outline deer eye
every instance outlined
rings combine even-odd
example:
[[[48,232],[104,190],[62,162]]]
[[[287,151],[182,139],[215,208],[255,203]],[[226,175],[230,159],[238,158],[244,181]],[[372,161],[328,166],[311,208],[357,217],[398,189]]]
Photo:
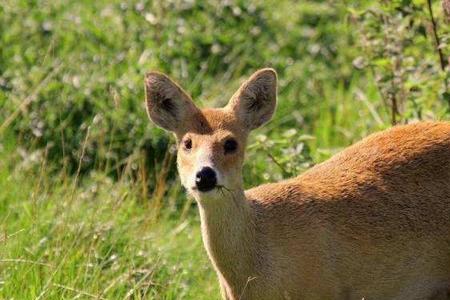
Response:
[[[192,141],[189,137],[188,139],[185,139],[183,143],[185,149],[187,150],[191,150],[192,148]]]
[[[225,154],[228,154],[236,151],[238,144],[236,140],[234,139],[227,139],[224,144],[224,148]]]

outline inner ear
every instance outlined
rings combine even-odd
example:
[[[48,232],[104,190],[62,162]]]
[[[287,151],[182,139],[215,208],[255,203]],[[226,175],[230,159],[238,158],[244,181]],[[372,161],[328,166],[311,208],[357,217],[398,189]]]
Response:
[[[275,110],[276,104],[277,76],[275,70],[267,68],[256,72],[244,83],[231,99],[227,107],[232,110],[249,130],[255,129],[270,120]]]
[[[176,107],[172,99],[168,98],[166,98],[162,101],[161,108],[174,115],[175,118],[176,114],[175,111]]]
[[[157,72],[151,72],[146,75],[145,82],[147,111],[150,118],[153,122],[164,129],[176,132],[186,128],[186,122],[191,118],[199,111],[198,109],[184,90],[177,84],[165,75]]]

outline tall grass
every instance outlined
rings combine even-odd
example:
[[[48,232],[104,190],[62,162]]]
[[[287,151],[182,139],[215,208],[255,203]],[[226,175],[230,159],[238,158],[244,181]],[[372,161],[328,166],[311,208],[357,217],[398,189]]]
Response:
[[[64,173],[49,175],[45,158],[38,164],[29,161],[19,162],[14,166],[2,164],[0,170],[0,212],[1,243],[0,252],[0,299],[90,299],[178,299],[182,298],[197,299],[212,299],[211,294],[218,294],[214,279],[201,243],[197,218],[173,219],[168,215],[164,216],[164,222],[155,222],[153,216],[155,211],[148,199],[143,199],[139,186],[126,175],[119,181],[114,181],[103,174],[94,172],[83,178],[76,185],[74,177],[67,177]],[[15,161],[19,159],[5,150],[1,154],[2,161]]]

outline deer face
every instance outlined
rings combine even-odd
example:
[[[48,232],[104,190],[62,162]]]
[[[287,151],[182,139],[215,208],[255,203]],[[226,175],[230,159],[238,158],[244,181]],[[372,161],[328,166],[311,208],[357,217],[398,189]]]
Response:
[[[214,197],[220,189],[235,190],[242,189],[242,168],[247,137],[250,131],[269,121],[276,107],[276,72],[271,69],[264,69],[253,74],[249,80],[244,83],[231,99],[226,107],[218,109],[198,109],[189,96],[175,83],[163,74],[152,72],[147,74],[145,82],[147,110],[151,120],[159,126],[174,133],[177,140],[177,157],[178,169],[182,183],[189,192],[197,199]]]

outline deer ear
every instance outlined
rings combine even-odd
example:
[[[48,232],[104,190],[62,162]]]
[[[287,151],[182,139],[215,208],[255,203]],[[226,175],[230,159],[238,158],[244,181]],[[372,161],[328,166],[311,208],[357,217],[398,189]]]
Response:
[[[157,72],[146,73],[145,82],[146,104],[149,117],[155,124],[169,131],[177,132],[185,128],[185,125],[188,120],[199,111],[191,99],[181,87],[164,74]]]
[[[227,108],[232,110],[247,129],[251,130],[259,127],[270,120],[275,110],[277,93],[277,75],[275,69],[266,68],[256,72],[245,82],[233,96],[227,106]]]

